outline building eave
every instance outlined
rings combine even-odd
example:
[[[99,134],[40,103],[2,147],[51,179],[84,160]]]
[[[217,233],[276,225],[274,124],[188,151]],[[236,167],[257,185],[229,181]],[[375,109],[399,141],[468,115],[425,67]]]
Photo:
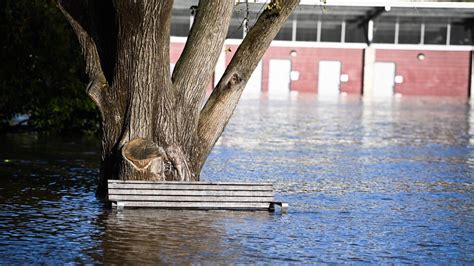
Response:
[[[395,1],[358,1],[336,0],[327,0],[326,5],[319,0],[301,0],[300,5],[304,5],[333,6],[347,6],[370,7],[383,7],[387,6],[392,7],[401,7],[432,8],[457,8],[474,9],[474,3],[462,2],[417,2]],[[264,1],[258,1],[261,2],[266,2]]]

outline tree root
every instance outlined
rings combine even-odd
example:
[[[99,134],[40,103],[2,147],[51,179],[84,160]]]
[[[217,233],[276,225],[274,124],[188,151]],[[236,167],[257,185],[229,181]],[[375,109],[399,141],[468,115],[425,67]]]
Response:
[[[175,169],[177,173],[178,181],[191,181],[192,179],[192,175],[189,166],[185,157],[182,151],[179,147],[174,146],[170,146],[166,148],[166,152]]]

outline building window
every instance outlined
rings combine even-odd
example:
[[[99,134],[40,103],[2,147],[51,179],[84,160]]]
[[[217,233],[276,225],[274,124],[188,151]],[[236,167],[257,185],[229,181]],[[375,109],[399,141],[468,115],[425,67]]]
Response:
[[[346,21],[346,22],[345,42],[356,43],[365,43],[366,41],[366,37],[365,39],[366,33],[363,25],[358,26],[359,22],[354,22]]]
[[[421,19],[417,18],[399,18],[399,24],[398,43],[403,44],[420,44],[421,40]]]
[[[277,35],[276,34],[275,40],[286,40],[291,41],[292,39],[292,31],[293,19],[293,15],[288,18],[288,19],[282,27]]]
[[[173,9],[172,12],[171,36],[178,36],[187,37],[189,33],[190,29],[190,10],[188,9]]]
[[[342,20],[328,20],[327,17],[323,17],[324,19],[321,24],[321,41],[324,42],[341,42],[341,38]]]
[[[373,31],[374,35],[373,40],[374,43],[389,43],[393,44],[395,40],[395,25],[396,21],[395,18],[387,17],[383,17],[376,19],[374,22],[374,27]]]
[[[229,29],[227,34],[227,38],[236,39],[242,39],[243,37],[243,21],[245,16],[241,11],[235,10],[234,10],[230,23]]]
[[[429,20],[425,20],[424,44],[429,44],[446,45],[447,41],[446,42],[447,34],[447,28],[448,22],[449,21],[437,18],[437,21]]]
[[[472,39],[472,25],[469,25],[454,23],[451,24],[450,44],[453,45],[471,45],[473,44]]]
[[[299,41],[313,41],[313,42],[317,41],[317,29],[319,16],[316,14],[298,14],[297,19],[297,23],[296,40]]]

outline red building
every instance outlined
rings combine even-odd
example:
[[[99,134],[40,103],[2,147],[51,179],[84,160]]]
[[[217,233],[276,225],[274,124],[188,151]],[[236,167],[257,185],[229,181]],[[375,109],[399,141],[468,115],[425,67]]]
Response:
[[[319,5],[319,1],[302,1],[301,5],[283,27],[264,56],[245,89],[244,97],[258,97],[262,94],[266,94],[270,97],[286,97],[291,93],[316,93],[322,96],[331,97],[341,94],[351,94],[377,98],[397,95],[449,96],[466,97],[471,96],[473,68],[472,57],[474,3],[439,3],[386,1],[386,3],[349,3],[342,1],[336,4]],[[171,57],[172,65],[177,61],[182,50],[193,19],[188,8],[196,1],[177,1],[173,15]],[[243,37],[244,31],[241,26],[245,16],[244,5],[236,5],[225,46],[216,68],[215,84],[219,79]],[[250,18],[255,18],[262,9],[263,3],[251,3],[250,7],[251,13]]]

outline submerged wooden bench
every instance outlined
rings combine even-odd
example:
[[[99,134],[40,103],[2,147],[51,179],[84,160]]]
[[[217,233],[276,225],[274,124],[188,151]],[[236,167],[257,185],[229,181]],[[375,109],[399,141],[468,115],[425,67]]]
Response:
[[[288,204],[274,201],[274,191],[271,183],[241,183],[221,182],[217,183],[209,182],[165,182],[108,180],[108,200],[112,202],[112,206],[120,210],[126,207],[141,208],[141,207],[156,208],[178,209],[229,210],[262,210],[275,211],[275,205],[281,206],[281,213],[286,213],[288,208]]]

